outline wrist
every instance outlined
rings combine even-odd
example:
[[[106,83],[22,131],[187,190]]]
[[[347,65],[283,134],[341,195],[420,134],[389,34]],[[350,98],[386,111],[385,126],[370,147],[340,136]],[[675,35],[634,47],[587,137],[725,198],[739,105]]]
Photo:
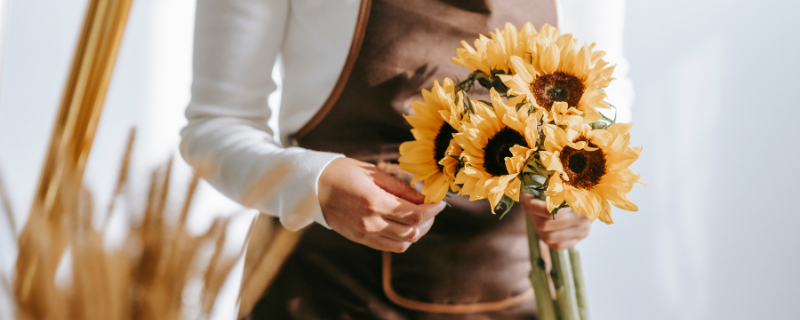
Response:
[[[317,208],[311,218],[317,223],[328,229],[332,229],[329,225],[322,209],[324,201],[328,199],[332,193],[331,188],[332,179],[330,178],[337,169],[339,163],[347,159],[344,155],[336,154],[335,156],[330,158],[321,166],[315,182],[315,192]]]

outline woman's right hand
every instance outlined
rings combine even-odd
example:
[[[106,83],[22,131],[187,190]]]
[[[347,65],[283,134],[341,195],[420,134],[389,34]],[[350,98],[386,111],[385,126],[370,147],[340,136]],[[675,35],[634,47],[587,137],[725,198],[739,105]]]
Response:
[[[329,226],[335,231],[350,240],[378,250],[403,253],[412,244],[429,231],[436,215],[444,209],[446,203],[423,204],[424,196],[418,193],[406,183],[383,171],[374,165],[349,158],[340,158],[331,162],[321,174],[318,185],[319,191],[319,199],[323,214]]]

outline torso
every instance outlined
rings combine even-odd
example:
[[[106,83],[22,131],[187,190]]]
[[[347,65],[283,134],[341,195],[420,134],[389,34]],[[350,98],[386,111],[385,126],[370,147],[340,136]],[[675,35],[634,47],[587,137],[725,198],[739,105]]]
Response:
[[[300,146],[314,150],[335,152],[373,163],[395,161],[400,143],[413,139],[403,115],[411,113],[410,102],[421,99],[420,89],[431,87],[434,79],[441,81],[444,77],[465,78],[469,70],[449,62],[461,40],[472,41],[479,33],[487,34],[507,22],[519,26],[530,20],[538,29],[543,23],[557,24],[554,0],[519,1],[415,0],[396,1],[372,0],[363,41],[356,57],[350,56],[352,68],[335,96],[308,125],[300,130],[296,139]],[[531,291],[527,276],[530,269],[523,212],[515,207],[502,221],[492,214],[487,201],[470,202],[464,197],[452,196],[447,199],[451,206],[438,215],[432,230],[405,253],[392,255],[389,284],[397,294],[407,299],[430,305],[466,305],[507,300]],[[253,315],[280,314],[280,318],[437,319],[445,315],[408,309],[386,298],[381,276],[382,253],[349,241],[332,231],[316,226],[308,231]],[[487,317],[530,318],[535,314],[532,299],[482,314]]]

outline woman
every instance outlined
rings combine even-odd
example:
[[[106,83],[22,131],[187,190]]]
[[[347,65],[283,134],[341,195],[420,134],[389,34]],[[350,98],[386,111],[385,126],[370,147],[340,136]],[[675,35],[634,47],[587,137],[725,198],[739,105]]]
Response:
[[[434,80],[468,74],[468,70],[449,62],[460,42],[502,27],[506,21],[518,26],[530,20],[537,28],[546,23],[558,25],[561,12],[553,0],[511,1],[489,0],[361,0],[314,0],[206,0],[198,1],[192,98],[186,113],[189,123],[182,133],[181,151],[187,162],[196,167],[203,166],[204,178],[225,194],[240,201],[256,178],[280,171],[281,183],[278,193],[260,198],[252,207],[278,217],[285,227],[294,231],[313,223],[250,316],[255,319],[419,319],[532,318],[536,314],[527,277],[529,266],[524,220],[527,215],[548,246],[558,249],[568,248],[589,234],[590,222],[582,215],[563,210],[554,221],[541,202],[526,196],[503,221],[492,215],[486,201],[474,202],[452,195],[445,203],[423,204],[423,197],[399,178],[404,174],[395,166],[399,143],[413,139],[403,115],[410,113],[410,101],[421,99],[420,89],[431,87]],[[573,26],[613,49],[608,61],[619,62],[622,1],[600,1],[589,4],[568,3],[562,13]],[[283,69],[283,92],[278,121],[280,133],[279,140],[267,124],[271,116],[266,97],[277,88],[271,77],[273,65],[280,54]]]

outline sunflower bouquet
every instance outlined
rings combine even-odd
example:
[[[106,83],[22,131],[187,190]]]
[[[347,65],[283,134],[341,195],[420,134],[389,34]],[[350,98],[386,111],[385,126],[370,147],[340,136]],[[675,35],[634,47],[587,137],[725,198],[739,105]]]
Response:
[[[411,103],[415,114],[406,116],[415,140],[400,145],[400,167],[415,175],[412,183],[423,182],[422,191],[426,202],[441,202],[449,192],[469,196],[471,201],[489,199],[493,212],[502,218],[519,199],[521,193],[529,193],[546,202],[548,210],[555,216],[560,208],[570,207],[577,213],[611,225],[611,205],[630,211],[638,211],[628,194],[641,177],[628,168],[639,156],[642,148],[629,146],[631,124],[616,124],[613,105],[606,101],[605,89],[613,79],[614,66],[603,60],[605,53],[594,48],[594,44],[581,44],[570,34],[560,35],[556,27],[545,24],[537,31],[530,22],[519,29],[507,23],[502,30],[497,29],[488,37],[481,35],[474,42],[474,47],[463,41],[452,61],[473,71],[464,80],[457,83],[448,78],[434,82],[432,90],[422,90],[423,100]],[[579,256],[575,250],[549,250],[552,267],[550,275],[555,291],[552,297],[538,236],[528,221],[532,269],[531,278],[541,319],[589,319],[581,272]],[[475,82],[489,91],[488,100],[471,99],[467,93],[474,93]]]

